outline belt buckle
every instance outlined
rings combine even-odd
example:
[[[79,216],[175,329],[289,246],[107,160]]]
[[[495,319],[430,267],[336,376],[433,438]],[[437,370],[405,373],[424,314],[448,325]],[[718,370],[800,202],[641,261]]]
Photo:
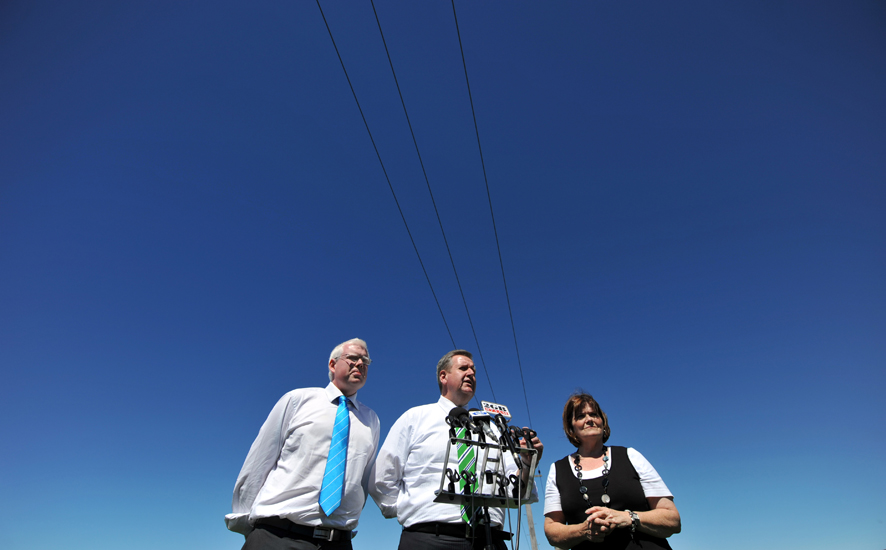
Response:
[[[331,542],[334,536],[335,530],[331,528],[327,529],[328,528],[316,527],[313,532],[313,538],[318,539],[324,539]]]

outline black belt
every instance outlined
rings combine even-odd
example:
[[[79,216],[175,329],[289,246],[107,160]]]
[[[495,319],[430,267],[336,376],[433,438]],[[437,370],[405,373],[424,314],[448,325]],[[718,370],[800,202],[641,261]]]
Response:
[[[307,538],[324,540],[328,541],[349,540],[352,538],[352,531],[331,528],[319,526],[307,526],[294,523],[286,519],[277,517],[270,517],[257,519],[254,527],[259,528],[268,527],[291,534],[300,535]]]
[[[451,523],[430,522],[415,524],[404,529],[409,532],[415,532],[449,536],[463,538],[485,538],[486,533],[485,526],[476,526],[472,533],[470,528],[465,523]],[[511,540],[512,534],[503,530],[499,527],[492,527],[492,536],[494,541],[507,541]]]

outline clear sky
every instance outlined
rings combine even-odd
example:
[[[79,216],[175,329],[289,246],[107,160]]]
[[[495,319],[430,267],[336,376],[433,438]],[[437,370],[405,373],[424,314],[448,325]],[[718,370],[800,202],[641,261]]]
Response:
[[[611,417],[613,444],[636,447],[652,462],[675,495],[684,531],[670,540],[675,549],[886,548],[884,391],[886,350],[886,3],[877,2],[456,2],[529,403],[525,404],[451,5],[447,1],[377,1],[377,9],[493,387],[480,371],[478,397],[507,404],[521,425],[531,421],[546,444],[541,471],[572,450],[560,427],[561,406],[576,387],[591,391]],[[12,0],[0,3],[0,430],[0,547],[8,550],[77,549],[238,549],[243,539],[223,527],[236,475],[260,425],[280,395],[294,388],[326,385],[326,360],[333,345],[352,337],[366,338],[374,361],[360,399],[378,412],[384,435],[403,410],[438,398],[433,366],[452,346],[314,1],[54,2]],[[323,2],[323,7],[456,345],[477,352],[369,2]],[[367,503],[355,548],[393,549],[400,529]],[[542,549],[542,505],[533,506]]]

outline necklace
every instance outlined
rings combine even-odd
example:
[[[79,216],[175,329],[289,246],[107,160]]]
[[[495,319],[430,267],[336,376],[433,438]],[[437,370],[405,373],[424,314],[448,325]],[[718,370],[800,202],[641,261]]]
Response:
[[[610,503],[610,498],[608,494],[609,477],[609,471],[608,464],[609,458],[607,455],[607,448],[603,446],[603,454],[602,459],[604,464],[602,472],[603,476],[602,480],[603,492],[601,499],[604,505]],[[577,452],[574,457],[574,467],[580,486],[579,490],[584,500],[589,503],[589,496],[587,493],[588,489],[584,485],[582,478],[582,468],[580,462],[580,456]]]

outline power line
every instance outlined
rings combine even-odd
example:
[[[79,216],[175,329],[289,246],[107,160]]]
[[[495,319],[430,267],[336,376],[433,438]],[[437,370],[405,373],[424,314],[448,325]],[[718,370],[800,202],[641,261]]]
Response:
[[[520,375],[530,426],[532,425],[531,416],[520,357],[512,310],[508,292],[500,247],[494,216],[487,174],[484,161],[480,139],[478,126],[471,92],[463,47],[458,24],[454,0],[451,1],[458,39],[464,70],[475,130],[481,163],[489,204],[495,238],[506,297],[514,341]]]
[[[450,337],[453,348],[457,347],[437,297],[430,280],[426,269],[420,255],[390,180],[371,132],[367,121],[347,72],[340,53],[334,40],[334,38],[319,1],[320,0],[316,0],[318,8],[320,12],[341,65],[361,116],[383,172],[396,205],[418,259],[447,331]]]
[[[478,339],[470,314],[464,293],[457,272],[453,257],[448,243],[440,216],[418,146],[417,141],[408,113],[400,86],[394,68],[374,3],[374,0],[370,0],[395,83],[404,112],[427,187],[453,271],[477,348],[480,361],[489,384],[493,399],[497,401]]]

